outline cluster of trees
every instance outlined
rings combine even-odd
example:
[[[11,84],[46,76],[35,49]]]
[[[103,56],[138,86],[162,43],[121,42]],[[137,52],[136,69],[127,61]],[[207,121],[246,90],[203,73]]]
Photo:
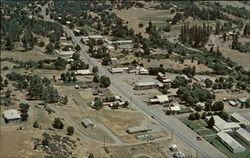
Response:
[[[93,45],[90,43],[88,43],[89,47],[90,47],[89,52],[93,57],[98,59],[102,59],[102,65],[107,65],[111,64],[111,59],[110,54],[109,54],[107,49],[106,47],[102,47],[98,48],[98,49],[97,51],[93,50]]]
[[[185,24],[181,26],[181,30],[180,39],[182,43],[187,43],[195,47],[204,46],[208,41],[211,29],[209,25],[204,23],[203,26],[201,26],[195,25],[190,28],[188,23],[186,24],[185,22]]]
[[[221,77],[219,79],[218,77],[215,81],[215,82],[212,87],[214,89],[229,89],[233,87],[233,79],[231,78],[225,79],[227,78]]]
[[[28,118],[29,117],[28,112],[30,106],[28,105],[30,104],[24,103],[20,103],[19,106],[21,114],[21,119],[22,121],[26,121]]]
[[[48,103],[55,103],[59,101],[60,97],[57,90],[52,86],[50,80],[47,78],[46,77],[42,78],[36,75],[31,76],[29,75],[23,75],[13,72],[10,73],[5,76],[10,80],[12,81],[16,81],[15,87],[16,86],[18,90],[27,89],[28,93],[28,99],[41,99]]]
[[[203,102],[208,101],[212,99],[214,99],[215,96],[211,94],[208,90],[204,89],[203,89],[198,85],[194,84],[193,86],[188,86],[182,87],[182,86],[178,89],[177,94],[181,99],[181,100],[186,101],[189,105],[193,105],[198,102]]]
[[[212,103],[211,101],[207,101],[205,104],[205,106],[204,110],[207,111],[222,111],[224,108],[224,103],[221,101],[216,102]]]
[[[60,118],[55,118],[53,122],[52,126],[57,129],[63,129],[64,125],[61,120]]]
[[[248,37],[250,37],[250,23],[247,23],[244,28],[243,32],[243,36]]]
[[[96,97],[94,101],[94,103],[93,108],[97,110],[100,110],[102,108],[103,104],[103,100],[100,98]]]
[[[223,8],[221,6],[221,10],[228,13],[238,17],[246,19],[250,19],[250,11],[248,10],[244,7],[236,7],[229,5],[227,5],[227,6]]]
[[[100,76],[97,74],[95,74],[93,78],[93,82],[98,83],[100,83],[100,87],[106,88],[110,86],[111,82],[109,77],[105,76],[98,77]]]
[[[61,80],[63,80],[63,82],[68,82],[68,83],[72,82],[76,82],[77,80],[76,76],[74,72],[65,72],[67,73],[62,73],[61,76]]]
[[[73,70],[86,69],[90,68],[89,67],[89,65],[84,62],[80,57],[80,55],[78,51],[76,54],[75,52],[72,56],[73,62],[71,64],[71,68],[69,69]]]
[[[193,77],[195,75],[195,71],[196,69],[194,65],[193,67],[187,66],[189,67],[185,67],[182,71],[183,73],[189,77]]]
[[[172,83],[171,84],[172,89],[173,88],[177,88],[181,86],[183,87],[187,85],[189,81],[184,78],[186,77],[180,76],[176,76],[176,77]]]
[[[199,113],[197,112],[193,113],[190,113],[188,119],[191,120],[199,120],[201,117]]]

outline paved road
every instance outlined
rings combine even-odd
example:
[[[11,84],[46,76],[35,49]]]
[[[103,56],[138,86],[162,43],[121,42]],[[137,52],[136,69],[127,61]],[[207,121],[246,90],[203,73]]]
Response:
[[[98,66],[100,75],[105,75],[111,78],[111,86],[110,88],[114,90],[119,95],[126,99],[131,101],[136,108],[141,111],[149,117],[154,117],[155,121],[157,121],[163,128],[169,132],[174,130],[174,137],[179,139],[180,141],[189,146],[195,151],[197,152],[199,156],[197,157],[216,158],[226,158],[226,156],[206,141],[197,141],[196,138],[197,134],[182,123],[179,120],[172,117],[168,117],[160,115],[157,113],[148,109],[144,102],[140,100],[134,95],[130,93],[127,93],[126,88],[128,88],[127,86],[123,86],[121,87],[119,83],[119,80],[110,74],[107,70],[103,68],[103,66],[95,60],[89,57],[87,53],[88,46],[83,45],[81,41],[80,43],[80,38],[75,36],[72,31],[68,27],[64,26],[63,27],[64,31],[70,36],[72,37],[72,41],[76,44],[78,44],[81,48],[80,54],[90,66],[90,67],[97,66]],[[49,20],[49,17],[45,18],[45,19]]]

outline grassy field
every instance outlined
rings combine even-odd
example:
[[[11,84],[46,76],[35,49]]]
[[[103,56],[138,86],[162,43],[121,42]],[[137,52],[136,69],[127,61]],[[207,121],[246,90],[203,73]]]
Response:
[[[194,130],[198,130],[206,127],[207,125],[207,123],[203,120],[194,120],[182,119],[181,121],[189,127]]]

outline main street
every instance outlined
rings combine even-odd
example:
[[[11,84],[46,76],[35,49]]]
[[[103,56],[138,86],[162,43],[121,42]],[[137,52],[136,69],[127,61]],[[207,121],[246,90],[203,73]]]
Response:
[[[74,44],[78,44],[81,48],[80,54],[83,59],[90,65],[90,68],[94,66],[97,66],[99,70],[99,74],[102,75],[108,76],[111,80],[111,86],[110,88],[119,95],[125,99],[131,101],[131,102],[137,109],[145,114],[149,117],[154,118],[156,122],[158,122],[164,129],[170,133],[173,131],[174,135],[174,139],[178,139],[178,140],[192,148],[197,154],[198,157],[215,158],[226,158],[226,156],[206,141],[205,140],[199,141],[198,142],[196,138],[197,134],[177,119],[172,117],[163,116],[154,111],[149,109],[145,103],[132,93],[128,93],[128,86],[119,84],[120,81],[119,78],[114,75],[111,74],[108,70],[104,69],[102,65],[94,59],[89,56],[87,52],[89,48],[81,43],[80,38],[75,36],[72,30],[65,26],[63,26],[63,28],[67,35],[71,37]],[[44,17],[45,20],[52,21],[48,16],[47,17],[43,11],[45,19]],[[46,10],[44,6],[43,8],[45,10]]]

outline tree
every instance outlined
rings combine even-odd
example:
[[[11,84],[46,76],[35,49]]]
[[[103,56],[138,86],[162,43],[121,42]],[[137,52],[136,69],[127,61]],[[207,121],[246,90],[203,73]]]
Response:
[[[248,98],[245,103],[245,107],[248,108],[250,108],[250,98]]]
[[[213,84],[213,81],[207,78],[206,77],[205,82],[206,88],[211,88]]]
[[[207,113],[205,112],[203,112],[201,118],[201,119],[205,119],[207,115]]]
[[[51,54],[54,52],[54,48],[53,44],[49,43],[46,47],[46,53]]]
[[[89,158],[94,158],[94,157],[93,153],[90,153],[88,157]]]
[[[222,111],[224,108],[224,103],[221,101],[217,101],[219,102],[215,102],[212,106],[211,110],[214,111]]]
[[[6,43],[5,47],[6,45],[6,50],[13,50],[15,46],[13,41],[11,37],[9,35],[6,39]]]
[[[208,128],[213,128],[213,127],[215,123],[215,121],[212,115],[208,122]]]
[[[24,103],[20,103],[19,106],[21,114],[21,119],[22,121],[26,121],[28,118],[29,117],[28,112],[30,106],[28,105],[30,104]]]
[[[98,83],[100,82],[100,78],[98,74],[95,74],[93,78],[93,82]]]
[[[196,118],[196,117],[195,113],[190,113],[188,119],[191,120],[195,120]]]
[[[98,71],[98,67],[96,66],[95,65],[92,69],[93,74],[94,73],[97,73]]]
[[[206,102],[205,105],[205,109],[203,110],[207,111],[210,111],[212,107],[212,102]]]
[[[100,86],[105,88],[109,87],[111,83],[110,78],[105,76],[101,76],[100,81]]]
[[[101,99],[100,98],[96,98],[94,102],[94,108],[97,110],[101,109],[103,105],[103,103]]]
[[[197,105],[195,108],[196,111],[201,111],[202,110],[202,106],[201,105]]]
[[[5,79],[4,82],[4,86],[7,87],[9,83],[7,79]]]
[[[34,128],[38,128],[39,126],[38,122],[36,121],[34,121],[33,126]]]
[[[73,136],[74,131],[74,127],[72,126],[68,126],[67,129],[67,134],[71,136],[72,134]]]
[[[53,123],[52,126],[57,129],[63,129],[64,125],[61,120],[60,118],[55,118]]]

